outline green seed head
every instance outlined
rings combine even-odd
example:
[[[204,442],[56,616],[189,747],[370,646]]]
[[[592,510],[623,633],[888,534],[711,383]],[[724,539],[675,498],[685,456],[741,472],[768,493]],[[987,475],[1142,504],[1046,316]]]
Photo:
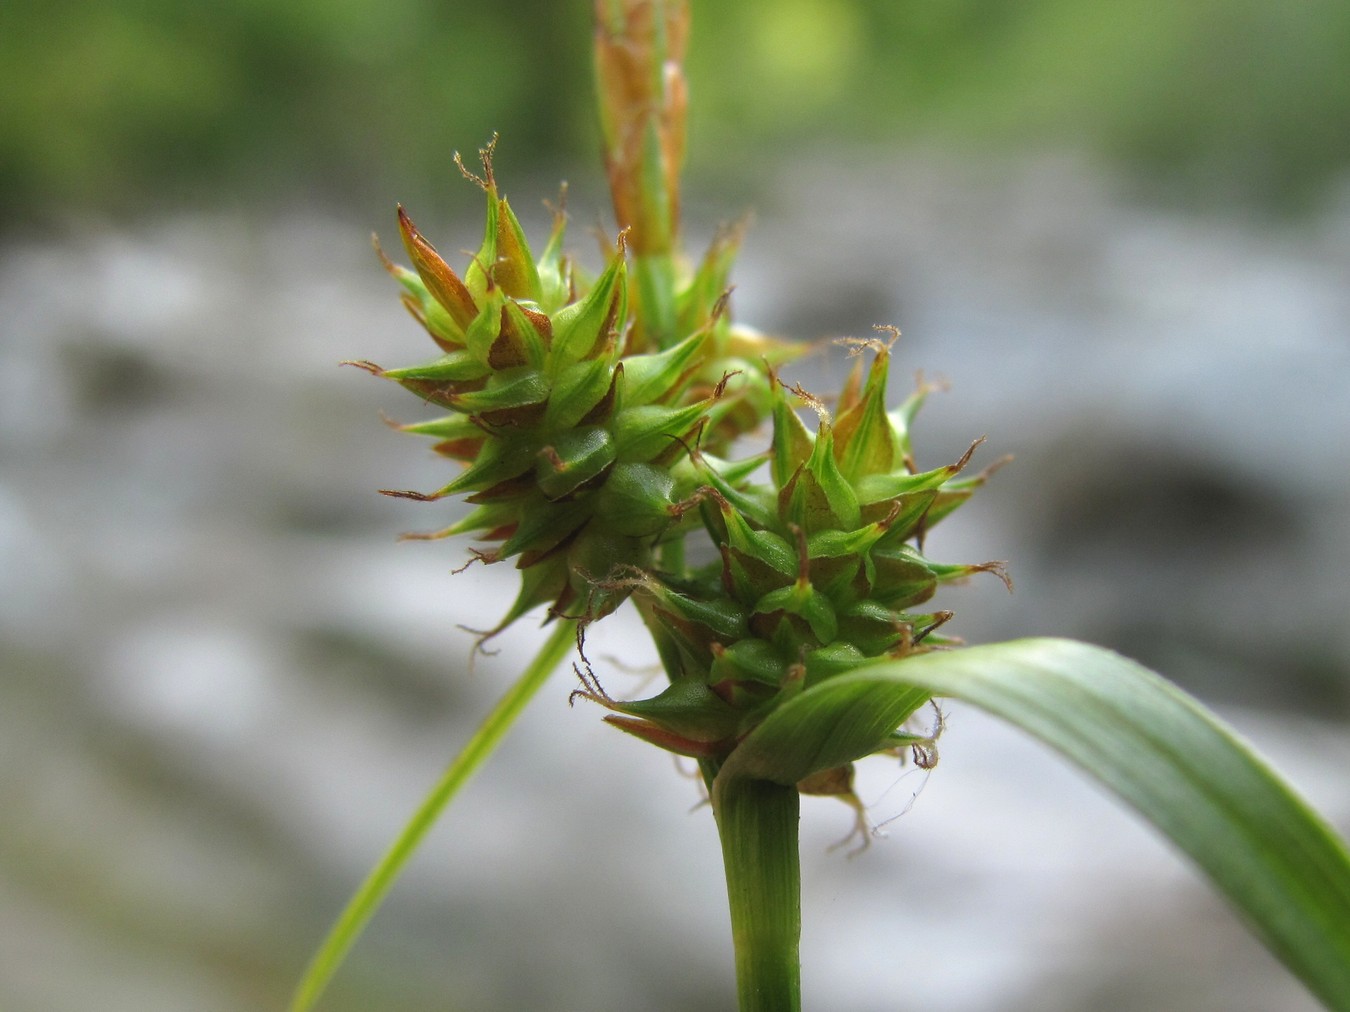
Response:
[[[703,485],[692,495],[720,561],[681,581],[658,574],[637,583],[634,598],[655,635],[671,679],[708,686],[718,705],[706,705],[707,725],[701,734],[688,734],[699,718],[695,695],[686,695],[677,726],[664,711],[636,711],[627,704],[606,703],[629,719],[619,722],[623,729],[642,734],[633,718],[658,729],[645,737],[671,748],[671,738],[719,742],[727,751],[771,709],[803,689],[875,658],[897,658],[948,643],[934,632],[951,614],[923,609],[939,585],[985,570],[1007,580],[1001,564],[949,565],[930,562],[918,548],[926,531],[964,500],[988,475],[959,479],[975,447],[954,463],[926,472],[915,468],[907,429],[924,391],[896,411],[885,410],[889,345],[870,340],[854,350],[872,352],[870,368],[858,366],[840,398],[834,418],[815,397],[770,377],[773,430],[768,482],[755,484],[705,455],[695,462]],[[803,424],[795,408],[804,401],[820,418],[814,434]],[[739,714],[738,735],[725,735],[727,705]]]
[[[602,271],[588,282],[561,251],[566,221],[559,212],[543,254],[536,260],[518,220],[495,183],[491,145],[482,152],[482,176],[465,172],[486,194],[487,220],[481,245],[462,275],[448,265],[400,207],[398,225],[413,270],[383,260],[403,289],[403,303],[436,343],[441,356],[417,366],[390,369],[359,363],[449,413],[402,429],[434,438],[437,452],[464,465],[458,475],[435,493],[388,493],[425,501],[461,494],[475,508],[461,521],[427,538],[468,532],[486,544],[474,556],[485,563],[513,559],[522,571],[522,587],[499,629],[538,605],[591,621],[612,611],[632,589],[619,575],[648,569],[661,542],[682,535],[680,502],[692,494],[700,479],[692,466],[676,466],[696,445],[722,448],[762,417],[771,391],[760,366],[750,367],[744,357],[761,349],[771,360],[785,357],[778,345],[733,328],[726,316],[725,281],[736,245],[732,232],[720,236],[703,262],[676,291],[680,333],[664,347],[645,338],[630,291],[625,234],[621,234]]]

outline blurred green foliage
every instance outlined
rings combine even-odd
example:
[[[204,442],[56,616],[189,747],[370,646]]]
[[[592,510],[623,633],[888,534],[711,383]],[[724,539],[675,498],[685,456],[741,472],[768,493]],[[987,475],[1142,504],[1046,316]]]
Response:
[[[157,204],[212,205],[269,194],[367,200],[436,192],[455,149],[471,149],[499,129],[504,163],[588,161],[599,146],[590,102],[589,1],[513,0],[495,5],[451,0],[233,0],[193,6],[162,0],[8,0],[0,11],[0,217],[11,223],[65,207],[119,213]],[[1083,149],[1206,191],[1234,192],[1267,202],[1298,202],[1316,193],[1350,164],[1350,4],[1343,0],[1117,0],[1105,5],[1063,0],[695,0],[690,66],[694,166],[738,171],[793,146],[832,140],[955,145],[974,152],[1050,146]]]
[[[958,145],[964,150],[1049,147],[1083,149],[1202,193],[1218,191],[1270,203],[1297,204],[1313,196],[1350,166],[1350,4],[1343,0],[1112,0],[1108,3],[1055,0],[760,0],[702,11],[696,2],[694,87],[717,112],[706,117],[721,133],[716,146],[726,146],[743,129],[757,141],[837,133],[848,137]]]
[[[422,0],[233,0],[197,5],[167,0],[12,0],[0,7],[0,175],[0,213],[11,220],[52,205],[122,212],[160,203],[209,205],[273,194],[331,199],[384,193],[407,179],[442,180],[456,148],[473,149],[498,128],[512,136],[506,159],[548,155],[592,133],[589,91],[589,6],[537,0],[500,5]]]

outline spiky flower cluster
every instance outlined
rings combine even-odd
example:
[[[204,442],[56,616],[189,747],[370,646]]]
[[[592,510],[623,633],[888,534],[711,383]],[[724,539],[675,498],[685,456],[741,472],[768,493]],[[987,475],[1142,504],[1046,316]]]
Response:
[[[776,370],[795,350],[730,323],[727,282],[740,231],[720,232],[702,262],[691,270],[679,252],[678,183],[686,103],[679,63],[689,27],[687,5],[596,2],[596,52],[607,171],[620,231],[599,274],[590,278],[562,252],[565,216],[556,210],[551,236],[537,259],[493,176],[491,144],[481,152],[482,175],[459,168],[487,194],[487,220],[482,243],[461,278],[399,209],[400,230],[413,270],[384,263],[404,287],[403,302],[442,351],[436,360],[401,370],[364,365],[450,413],[402,429],[437,439],[436,450],[464,467],[436,493],[390,492],[423,501],[461,494],[474,509],[430,538],[469,533],[480,541],[473,558],[489,564],[513,559],[521,574],[520,592],[493,634],[538,606],[587,626],[632,596],[654,639],[671,684],[651,700],[615,701],[584,664],[580,694],[611,709],[610,722],[661,747],[700,759],[708,783],[742,740],[775,708],[822,681],[878,658],[897,658],[944,643],[936,631],[951,614],[923,609],[939,584],[983,570],[1007,579],[999,563],[970,566],[934,564],[921,553],[924,533],[968,498],[985,477],[959,478],[975,447],[944,468],[918,470],[908,432],[926,388],[892,411],[886,405],[890,344],[880,339],[852,342],[859,361],[831,414],[813,394],[782,383]],[[738,459],[738,440],[772,423],[770,450]],[[802,788],[848,795],[849,771],[841,767]],[[819,418],[815,433],[797,415],[804,405]],[[898,733],[879,741],[882,749],[904,740]],[[689,537],[711,542],[686,553]]]
[[[482,151],[483,175],[466,173],[488,196],[484,241],[460,278],[399,208],[401,236],[415,271],[384,263],[405,289],[403,301],[443,353],[433,361],[399,370],[358,363],[450,413],[402,430],[436,438],[436,450],[464,468],[436,493],[389,492],[424,501],[462,494],[474,509],[430,538],[473,533],[483,545],[471,552],[482,563],[514,560],[522,575],[520,591],[495,633],[537,606],[588,625],[632,596],[657,645],[671,685],[652,699],[616,702],[587,671],[580,694],[615,711],[606,719],[650,742],[717,766],[772,709],[813,685],[876,658],[895,658],[946,643],[936,632],[951,613],[920,610],[941,583],[986,570],[1007,579],[1000,564],[943,565],[921,554],[923,535],[970,496],[989,474],[960,478],[978,442],[957,461],[933,470],[916,469],[909,427],[929,388],[923,387],[894,411],[886,409],[890,343],[879,339],[850,342],[858,361],[832,413],[806,389],[784,385],[773,365],[791,356],[787,346],[730,325],[725,286],[739,235],[724,231],[697,270],[674,274],[675,261],[661,254],[657,273],[672,289],[652,284],[652,259],[628,248],[621,232],[601,273],[589,280],[561,250],[566,219],[559,210],[542,256],[534,258],[517,218],[496,187],[490,146]],[[733,441],[768,422],[773,430],[768,452],[729,461]],[[629,255],[647,281],[646,307],[660,301],[665,322],[658,327],[629,283]],[[712,541],[711,564],[686,565],[684,543],[692,535]],[[827,779],[825,791],[848,794],[848,777]],[[797,414],[803,404],[819,417],[814,433]]]
[[[538,606],[592,622],[610,612],[628,595],[622,584],[607,578],[622,570],[647,570],[659,545],[680,536],[681,502],[691,490],[695,472],[675,465],[702,438],[719,447],[758,422],[769,387],[762,377],[727,390],[726,376],[748,371],[745,356],[774,346],[728,324],[723,294],[737,234],[724,232],[673,300],[678,332],[660,347],[649,329],[634,327],[623,232],[599,275],[589,280],[562,251],[565,217],[559,209],[543,255],[534,258],[519,222],[495,184],[491,145],[482,151],[483,176],[468,174],[487,194],[487,221],[482,244],[461,279],[399,208],[400,235],[415,271],[384,262],[405,290],[402,301],[443,352],[438,359],[412,367],[386,370],[367,362],[354,363],[400,384],[450,414],[400,428],[435,439],[437,452],[467,466],[436,493],[386,492],[426,502],[460,494],[475,508],[461,520],[423,539],[471,533],[487,544],[473,553],[486,564],[513,558],[522,573],[522,587],[498,629]]]
[[[706,532],[718,549],[718,562],[683,576],[659,572],[633,573],[634,600],[655,638],[672,685],[654,699],[625,704],[608,698],[593,681],[582,694],[616,711],[610,722],[679,754],[719,762],[766,713],[806,688],[879,657],[898,658],[945,642],[934,631],[952,616],[946,611],[916,612],[942,583],[986,570],[1008,581],[1001,563],[946,565],[927,560],[918,547],[926,531],[964,502],[993,469],[972,478],[959,478],[979,441],[954,463],[929,471],[915,470],[908,428],[928,389],[922,388],[895,411],[886,410],[889,345],[875,340],[855,343],[855,353],[869,348],[874,356],[865,376],[860,359],[831,417],[822,403],[799,387],[790,390],[774,377],[768,482],[755,482],[739,477],[763,457],[728,466],[699,455],[696,468],[705,483],[695,492]],[[794,410],[793,400],[805,401],[820,418],[814,435]]]

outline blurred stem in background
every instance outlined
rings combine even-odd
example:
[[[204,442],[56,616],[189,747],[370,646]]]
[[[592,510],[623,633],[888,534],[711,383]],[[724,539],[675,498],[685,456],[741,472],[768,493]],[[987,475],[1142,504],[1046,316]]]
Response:
[[[449,152],[498,132],[518,142],[504,149],[502,169],[519,175],[518,157],[546,166],[589,161],[599,144],[590,115],[586,21],[575,5],[523,0],[497,6],[397,0],[266,4],[242,0],[189,10],[162,0],[111,6],[88,0],[15,0],[0,11],[0,225],[78,211],[129,213],[168,206],[230,206],[274,193],[333,203],[367,202],[373,213],[396,199],[443,196]],[[1292,0],[1283,4],[1207,0],[1165,6],[1138,0],[1088,6],[1072,0],[950,0],[941,4],[879,0],[749,0],[725,5],[696,0],[690,74],[720,83],[694,97],[691,170],[715,166],[719,176],[763,177],[761,160],[808,143],[848,142],[950,146],[972,153],[1065,147],[1099,155],[1195,195],[1235,196],[1290,207],[1313,203],[1350,165],[1350,6],[1341,0]]]
[[[687,2],[638,6],[607,0],[596,0],[595,68],[607,173],[617,221],[627,227],[638,301],[634,317],[647,332],[635,337],[664,348],[677,340],[676,275],[679,223],[679,177],[685,150],[687,96],[682,67],[689,29]]]

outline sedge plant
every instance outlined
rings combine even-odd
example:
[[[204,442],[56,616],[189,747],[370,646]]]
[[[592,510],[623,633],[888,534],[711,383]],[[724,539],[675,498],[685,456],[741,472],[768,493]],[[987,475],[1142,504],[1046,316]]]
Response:
[[[1350,1010],[1350,856],[1344,843],[1254,751],[1197,702],[1140,665],[1102,648],[1065,640],[1032,639],[968,648],[942,634],[952,614],[928,606],[938,586],[982,573],[1007,581],[1002,564],[936,562],[923,553],[924,536],[984,484],[994,468],[968,473],[978,442],[956,461],[919,468],[910,433],[926,389],[892,407],[887,389],[894,330],[849,342],[856,363],[840,392],[813,391],[785,383],[779,368],[801,349],[734,322],[727,293],[740,232],[724,229],[700,259],[686,258],[680,241],[678,176],[684,148],[686,100],[682,63],[690,16],[685,0],[596,0],[595,69],[607,172],[617,225],[601,270],[590,275],[564,250],[566,219],[560,208],[537,255],[495,179],[491,143],[463,174],[485,194],[486,225],[478,251],[456,272],[400,208],[398,226],[409,268],[380,253],[406,307],[438,349],[429,362],[399,369],[356,363],[412,392],[441,413],[403,427],[461,466],[438,491],[388,493],[427,502],[462,496],[473,509],[427,539],[469,535],[473,561],[516,566],[521,585],[492,635],[532,613],[554,627],[540,652],[481,725],[342,914],[299,985],[292,1010],[309,1010],[435,818],[503,738],[517,715],[596,623],[629,601],[649,630],[668,680],[650,699],[612,699],[580,654],[578,698],[603,706],[606,721],[642,741],[698,762],[722,843],[740,1008],[777,1011],[799,1009],[799,795],[833,794],[853,804],[852,764],[869,754],[911,752],[920,764],[936,761],[930,734],[909,730],[916,713],[938,698],[961,699],[1011,722],[1050,745],[1137,809],[1196,863],[1268,947],[1329,1009]]]

